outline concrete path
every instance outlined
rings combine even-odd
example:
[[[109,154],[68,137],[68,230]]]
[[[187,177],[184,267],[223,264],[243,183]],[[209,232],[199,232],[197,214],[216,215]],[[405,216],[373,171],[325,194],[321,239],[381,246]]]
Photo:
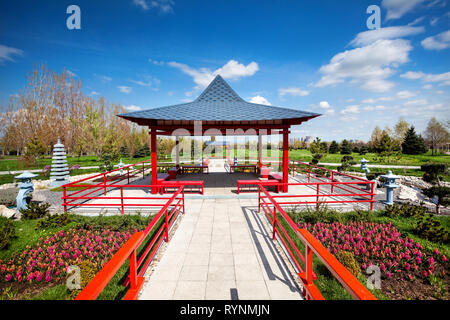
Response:
[[[186,200],[186,214],[182,218],[178,227],[154,269],[149,268],[146,275],[147,279],[141,292],[139,299],[163,299],[223,300],[280,299],[303,299],[303,298],[292,277],[288,266],[278,252],[271,238],[269,226],[265,217],[257,213],[257,199],[220,199],[194,200]]]

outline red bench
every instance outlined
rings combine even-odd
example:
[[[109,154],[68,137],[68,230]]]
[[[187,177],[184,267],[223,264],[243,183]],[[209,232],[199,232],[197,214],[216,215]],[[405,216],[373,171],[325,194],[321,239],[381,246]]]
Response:
[[[263,166],[260,169],[260,173],[262,178],[265,179],[267,179],[270,173],[270,168]]]
[[[281,175],[274,173],[270,174],[269,175],[269,179],[272,180],[276,180],[280,183],[284,182],[283,181],[283,177]]]
[[[279,183],[277,182],[271,181],[265,180],[267,181],[259,180],[238,180],[237,183],[238,184],[237,193],[240,194],[240,192],[243,192],[243,186],[247,186],[248,187],[248,191],[246,192],[252,192],[251,189],[252,187],[260,185],[267,186],[273,186],[276,192],[278,193],[279,191]]]
[[[169,178],[167,179],[171,180],[176,179],[177,171],[178,173],[178,169],[177,167],[173,167],[168,170]]]
[[[194,188],[199,190],[203,196],[204,192],[204,182],[202,181],[163,181],[162,183],[161,192],[162,196],[167,190],[168,189],[172,189],[177,190],[180,186],[184,186],[186,192],[186,187],[192,191]]]

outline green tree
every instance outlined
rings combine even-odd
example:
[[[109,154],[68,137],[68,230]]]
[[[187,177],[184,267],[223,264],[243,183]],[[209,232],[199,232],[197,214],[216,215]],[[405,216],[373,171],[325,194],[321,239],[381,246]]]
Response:
[[[384,132],[380,142],[379,143],[375,148],[376,152],[382,157],[383,157],[387,158],[387,162],[389,163],[391,158],[392,157],[399,154],[400,148],[400,147],[397,141],[393,140],[385,130]]]
[[[330,145],[329,149],[329,153],[331,154],[335,154],[339,152],[339,144],[334,140],[333,140]]]
[[[340,149],[340,153],[345,155],[349,155],[352,154],[352,146],[350,142],[345,139],[344,139],[341,144]]]
[[[421,136],[417,135],[413,126],[411,126],[406,133],[404,140],[402,144],[402,153],[405,154],[414,155],[421,154],[427,152],[427,150],[424,139]]]

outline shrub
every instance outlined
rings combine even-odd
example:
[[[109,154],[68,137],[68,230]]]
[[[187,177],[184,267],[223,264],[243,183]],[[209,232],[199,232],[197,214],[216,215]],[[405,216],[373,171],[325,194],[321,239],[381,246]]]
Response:
[[[336,257],[339,262],[356,277],[361,273],[361,269],[356,261],[354,256],[352,252],[342,250],[337,252]]]
[[[42,204],[34,202],[30,202],[28,205],[27,209],[24,209],[20,210],[21,214],[22,214],[21,218],[25,220],[27,220],[38,219],[43,218],[49,215],[49,210],[48,210],[51,205],[47,203],[42,203]]]
[[[444,206],[448,206],[450,203],[450,187],[440,186],[433,186],[433,187],[423,190],[424,195],[425,195],[431,199],[432,199],[437,196],[436,209],[436,214],[440,214],[439,210],[441,205]]]
[[[424,213],[423,214],[416,216],[416,224],[414,228],[414,232],[420,236],[434,242],[439,242],[448,243],[450,239],[449,232],[446,230],[444,228],[439,221],[434,218],[432,214]]]
[[[15,234],[15,229],[13,221],[4,217],[0,217],[0,250],[2,250],[8,247],[11,241]]]
[[[3,205],[7,207],[15,206],[16,204],[16,198],[19,191],[19,189],[17,188],[10,188],[6,189],[0,190],[0,205]]]
[[[38,221],[36,228],[37,229],[45,229],[57,227],[61,227],[66,225],[71,222],[70,216],[66,213],[59,215],[52,215]]]
[[[426,182],[433,183],[439,183],[440,179],[439,174],[446,174],[448,169],[448,168],[447,164],[443,163],[427,163],[421,166],[421,171],[424,171],[425,173],[423,177],[423,178]]]
[[[412,205],[408,203],[405,203],[400,205],[396,203],[393,205],[387,205],[385,208],[384,215],[390,217],[412,217],[422,215],[428,210],[425,207]]]

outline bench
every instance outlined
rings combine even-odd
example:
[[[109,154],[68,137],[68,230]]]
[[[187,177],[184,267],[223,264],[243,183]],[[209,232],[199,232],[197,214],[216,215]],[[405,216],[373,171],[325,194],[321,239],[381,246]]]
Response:
[[[255,165],[236,165],[232,164],[234,165],[229,165],[230,169],[229,174],[230,172],[230,174],[234,172],[235,168],[252,168],[255,174],[257,173],[257,166]]]
[[[171,180],[176,179],[177,171],[178,173],[178,169],[177,167],[173,167],[168,170],[168,172],[169,178],[167,179]]]
[[[188,171],[194,169],[201,169],[204,174],[206,168],[206,173],[210,174],[209,173],[209,166],[207,165],[187,165],[182,167],[182,173],[185,174],[187,170]]]
[[[168,189],[172,189],[177,190],[180,186],[184,186],[186,191],[186,187],[191,190],[191,193],[194,188],[199,190],[203,196],[204,192],[204,182],[202,181],[163,181],[162,183],[161,192],[162,196],[167,190]]]
[[[264,179],[268,179],[268,177],[270,173],[270,168],[263,166],[260,169],[260,173],[262,178]]]
[[[269,179],[272,180],[276,180],[280,183],[284,182],[283,181],[283,177],[281,175],[274,173],[270,174],[269,175]]]
[[[238,184],[237,193],[240,194],[240,192],[244,192],[243,189],[244,186],[247,186],[248,190],[247,192],[252,192],[251,189],[252,187],[260,185],[265,186],[273,186],[275,191],[278,193],[279,191],[279,184],[280,183],[267,180],[266,181],[262,180],[238,180],[237,183]]]

